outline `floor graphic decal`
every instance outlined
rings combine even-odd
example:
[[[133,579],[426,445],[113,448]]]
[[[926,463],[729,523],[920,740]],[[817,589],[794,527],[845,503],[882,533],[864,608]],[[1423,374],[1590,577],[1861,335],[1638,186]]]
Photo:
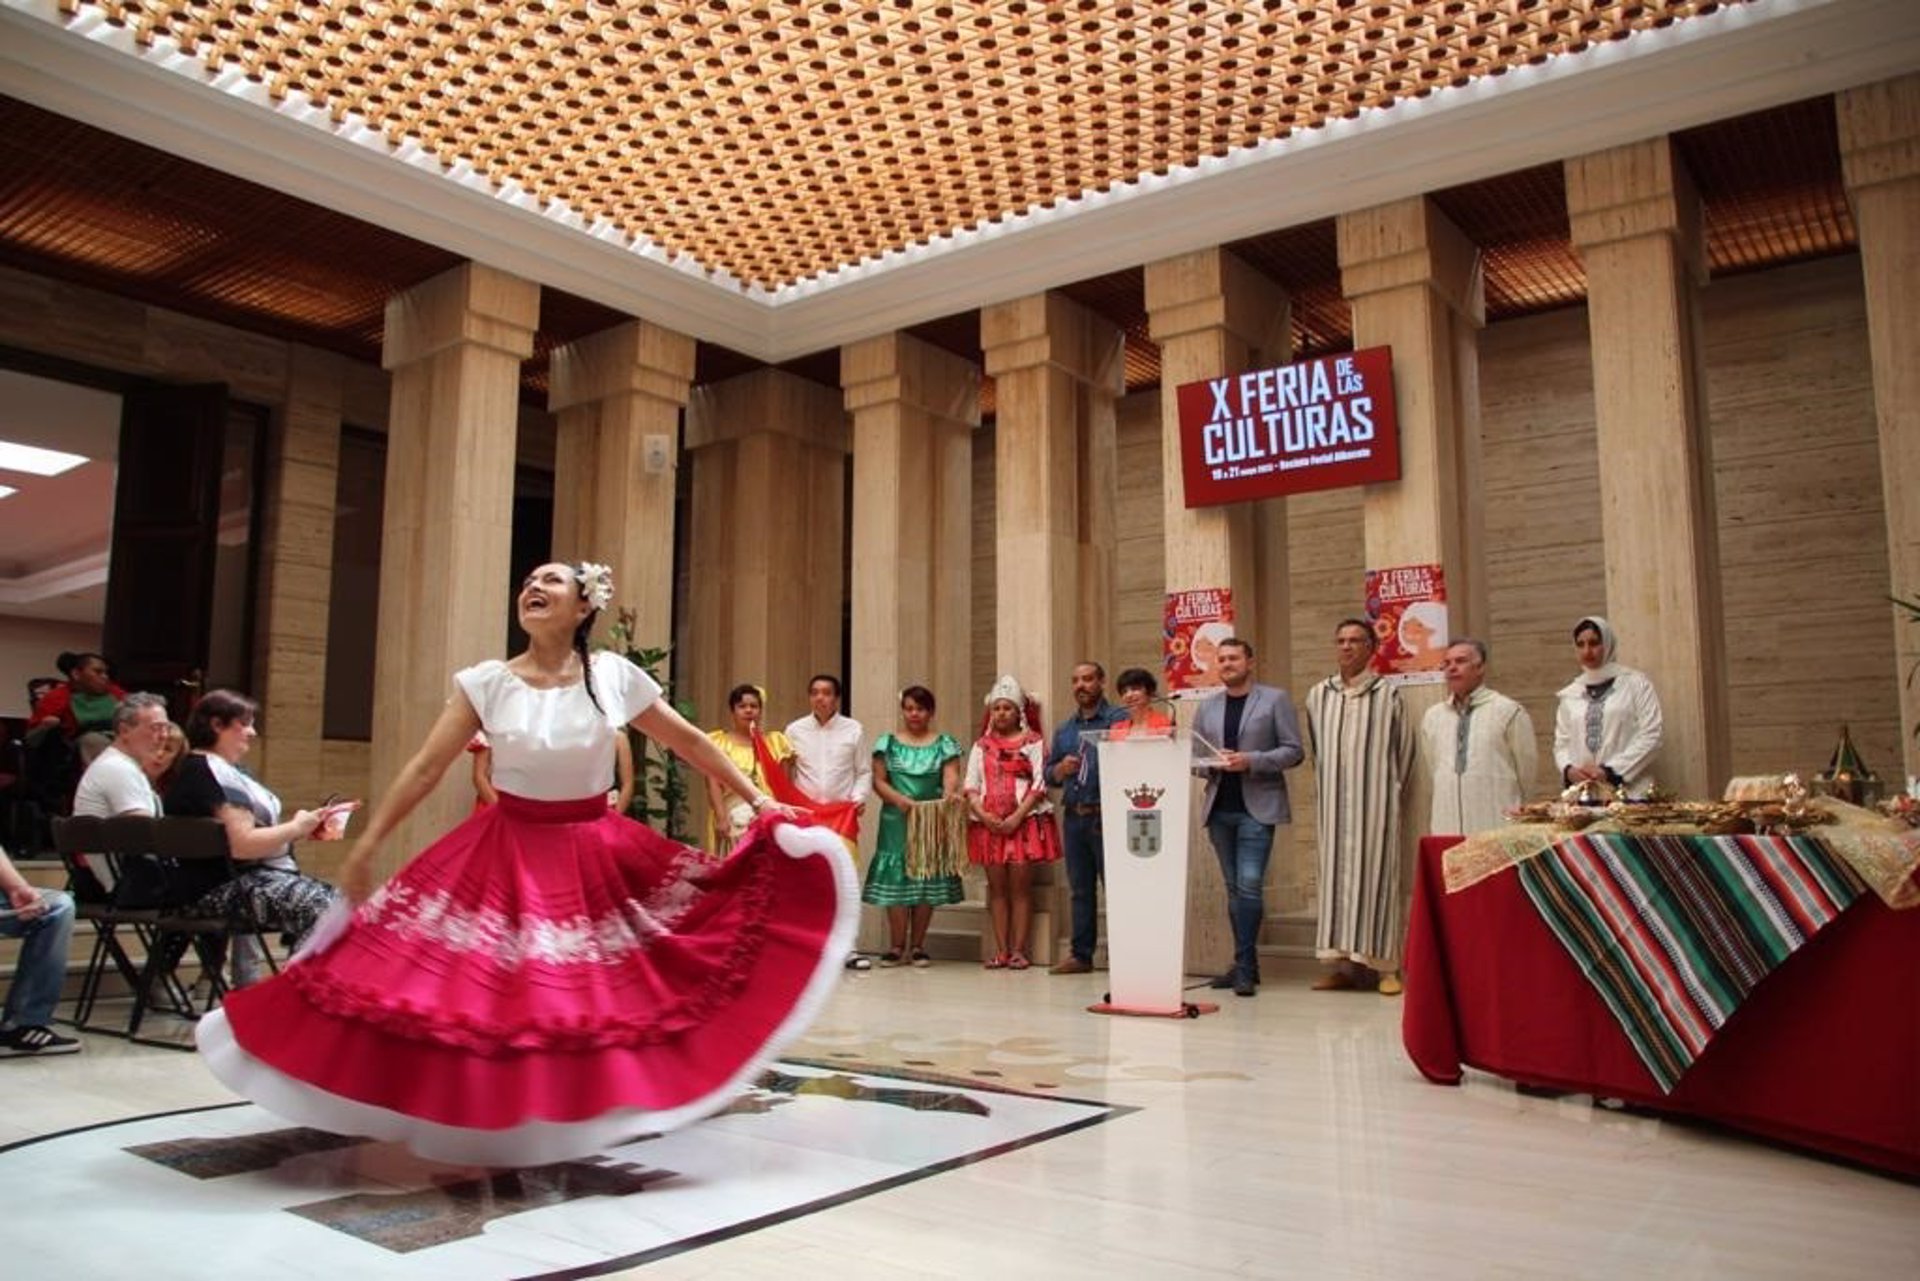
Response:
[[[1109,1120],[1132,1109],[935,1076],[789,1060],[769,1071],[726,1112],[686,1131],[638,1138],[590,1158],[509,1172],[422,1162],[398,1146],[285,1126],[247,1103],[197,1109],[89,1127],[0,1148],[0,1204],[7,1205],[11,1263],[81,1275],[112,1275],[137,1252],[143,1277],[195,1279],[246,1271],[251,1275],[490,1279],[588,1276],[629,1267],[869,1195]],[[102,1197],[116,1208],[101,1216]]]
[[[994,1039],[931,1036],[912,1032],[881,1035],[817,1026],[786,1055],[789,1062],[830,1063],[841,1069],[916,1077],[938,1065],[947,1074],[1035,1092],[1097,1089],[1105,1084],[1137,1081],[1188,1084],[1215,1081],[1243,1082],[1252,1079],[1241,1071],[1199,1070],[1133,1059],[1111,1038],[1096,1052],[1067,1050],[1045,1036],[1020,1035]]]

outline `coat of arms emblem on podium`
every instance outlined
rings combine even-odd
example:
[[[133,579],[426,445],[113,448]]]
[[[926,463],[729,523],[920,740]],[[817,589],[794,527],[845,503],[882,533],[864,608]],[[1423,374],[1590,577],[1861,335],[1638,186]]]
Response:
[[[1129,853],[1140,858],[1152,858],[1159,854],[1162,848],[1161,814],[1156,805],[1165,789],[1142,784],[1123,790],[1129,801],[1127,815],[1126,846]]]

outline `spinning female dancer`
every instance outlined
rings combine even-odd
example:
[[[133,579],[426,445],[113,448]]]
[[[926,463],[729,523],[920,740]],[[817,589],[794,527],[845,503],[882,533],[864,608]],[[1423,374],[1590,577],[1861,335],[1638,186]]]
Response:
[[[656,682],[619,655],[587,652],[586,635],[613,592],[607,567],[550,563],[532,571],[516,599],[529,647],[510,661],[490,660],[455,673],[453,697],[347,857],[342,880],[355,909],[337,940],[295,960],[279,977],[232,994],[198,1025],[199,1050],[223,1083],[296,1124],[404,1142],[423,1157],[459,1163],[514,1167],[571,1159],[638,1136],[690,1123],[727,1105],[822,1006],[841,970],[858,919],[854,872],[843,842],[827,829],[798,826],[663,700]],[[759,815],[725,863],[608,810],[615,738],[630,723],[748,801]],[[371,871],[385,837],[429,793],[479,728],[487,731],[499,804],[482,808],[416,856],[377,893]]]

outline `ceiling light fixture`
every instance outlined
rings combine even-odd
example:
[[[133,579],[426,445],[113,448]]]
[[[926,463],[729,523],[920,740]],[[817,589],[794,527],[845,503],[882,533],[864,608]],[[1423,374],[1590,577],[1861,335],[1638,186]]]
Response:
[[[0,470],[20,472],[46,477],[59,475],[89,461],[85,456],[0,440]]]

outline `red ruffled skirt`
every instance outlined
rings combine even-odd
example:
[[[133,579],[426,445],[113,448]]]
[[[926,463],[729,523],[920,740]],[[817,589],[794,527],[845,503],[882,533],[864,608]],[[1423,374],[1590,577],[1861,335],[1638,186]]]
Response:
[[[705,1117],[733,1100],[782,1046],[801,1032],[834,989],[858,923],[857,881],[843,842],[827,828],[757,821],[723,863],[608,810],[603,797],[542,803],[504,795],[428,848],[356,911],[335,943],[299,958],[276,978],[234,993],[196,1030],[201,1052],[215,1074],[236,1091],[295,1123],[403,1142],[429,1158],[481,1165],[531,1165],[569,1159]]]
[[[1009,835],[1000,835],[977,823],[970,823],[968,830],[968,856],[971,863],[977,865],[1050,862],[1062,858],[1062,848],[1057,830],[1049,814],[1036,814],[1030,816]]]

